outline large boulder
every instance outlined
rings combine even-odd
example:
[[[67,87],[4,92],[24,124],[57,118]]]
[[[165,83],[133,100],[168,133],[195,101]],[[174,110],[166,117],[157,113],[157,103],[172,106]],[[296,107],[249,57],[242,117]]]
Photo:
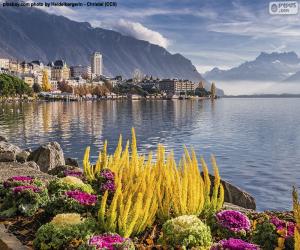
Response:
[[[47,180],[51,180],[55,178],[55,177],[42,172],[37,169],[33,168],[33,164],[28,162],[21,164],[23,163],[13,162],[0,162],[0,181],[3,181],[13,176],[34,176],[34,177],[43,179]],[[30,164],[31,166],[28,165]]]
[[[77,160],[73,158],[66,158],[65,163],[65,164],[70,166],[79,167],[79,164]]]
[[[23,163],[26,162],[30,154],[30,152],[25,150],[23,150],[17,154],[16,157],[16,161]]]
[[[224,201],[238,206],[243,208],[255,210],[256,209],[256,205],[255,198],[245,191],[224,180],[220,180],[224,188]],[[214,176],[210,175],[210,178],[213,186],[214,179]]]
[[[65,161],[63,152],[60,145],[56,142],[51,142],[49,143],[41,146],[37,149],[32,152],[28,158],[28,161],[32,161],[36,162],[39,166],[41,171],[46,173],[50,170],[56,167],[56,166],[65,165]]]
[[[8,162],[15,161],[18,154],[22,152],[22,151],[19,147],[9,143],[5,141],[0,141],[0,162]]]

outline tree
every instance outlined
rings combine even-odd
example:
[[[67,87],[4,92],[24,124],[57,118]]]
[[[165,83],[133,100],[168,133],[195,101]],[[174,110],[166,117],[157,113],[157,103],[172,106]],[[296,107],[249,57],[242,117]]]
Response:
[[[31,95],[32,93],[32,89],[22,80],[16,77],[6,74],[0,74],[0,96],[4,96],[8,97],[9,96],[13,96],[17,95],[21,96],[25,94],[27,95]]]
[[[41,92],[42,90],[42,86],[41,88],[40,84],[36,83],[34,83],[32,87],[34,92],[37,93]]]
[[[215,84],[216,83],[212,82],[211,87],[211,92],[210,90],[211,94],[211,98],[214,99],[216,95],[216,89]]]
[[[61,92],[72,93],[73,93],[73,88],[64,81],[58,83],[58,88]]]
[[[43,72],[42,83],[42,87],[43,91],[44,91],[48,92],[51,91],[51,84],[48,78],[48,74],[47,71],[44,70]]]

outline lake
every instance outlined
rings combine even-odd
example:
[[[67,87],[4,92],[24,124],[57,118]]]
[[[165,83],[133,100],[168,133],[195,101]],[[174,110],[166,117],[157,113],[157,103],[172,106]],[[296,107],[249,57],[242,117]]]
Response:
[[[190,100],[182,101],[178,100],[170,101],[121,101],[77,102],[51,102],[8,104],[0,104],[0,133],[8,138],[10,142],[14,143],[23,148],[34,147],[52,140],[60,143],[66,156],[76,158],[81,161],[86,147],[91,146],[92,161],[96,160],[99,150],[107,138],[110,153],[115,148],[120,132],[126,138],[130,137],[130,128],[135,126],[140,152],[155,151],[157,143],[163,143],[169,150],[173,149],[178,160],[182,154],[184,144],[195,149],[198,156],[204,156],[208,163],[211,154],[215,155],[219,166],[221,177],[246,190],[256,198],[258,210],[271,209],[290,209],[292,202],[291,193],[292,185],[300,185],[300,99],[294,98],[224,98],[212,102],[208,100],[196,101]]]

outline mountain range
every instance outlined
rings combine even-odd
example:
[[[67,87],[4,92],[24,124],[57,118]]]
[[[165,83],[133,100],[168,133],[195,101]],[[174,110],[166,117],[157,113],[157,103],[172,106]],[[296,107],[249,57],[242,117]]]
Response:
[[[194,65],[186,58],[180,54],[172,54],[162,47],[150,43],[146,41],[136,39],[132,37],[123,35],[115,31],[99,28],[93,28],[88,22],[79,22],[73,21],[65,17],[49,14],[36,8],[0,8],[0,57],[6,57],[29,61],[39,59],[45,63],[59,59],[63,59],[70,65],[89,65],[91,54],[96,51],[100,51],[103,56],[104,68],[104,75],[111,76],[121,75],[126,78],[131,78],[135,69],[139,69],[144,74],[150,75],[161,78],[173,78],[188,79],[197,82],[203,80],[208,89],[210,86],[196,69]],[[220,89],[217,94],[224,94]]]
[[[218,68],[214,68],[203,75],[206,79],[214,81],[220,80],[225,81],[258,81],[281,82],[300,82],[300,59],[295,52],[286,52],[278,53],[280,52],[267,53],[263,52],[252,61],[248,61],[243,63],[236,67],[226,70],[222,70]]]

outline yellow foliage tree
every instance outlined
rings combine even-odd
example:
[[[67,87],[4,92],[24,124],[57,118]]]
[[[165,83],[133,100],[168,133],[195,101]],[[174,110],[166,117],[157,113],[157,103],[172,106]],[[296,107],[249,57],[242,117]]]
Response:
[[[42,83],[42,87],[43,91],[46,91],[47,92],[51,90],[51,84],[48,78],[48,74],[46,70],[43,71]]]
[[[298,199],[298,194],[294,186],[293,193],[293,207],[294,217],[296,222],[295,233],[294,231],[295,245],[295,250],[300,250],[300,203]]]
[[[151,225],[156,217],[163,222],[170,218],[182,215],[198,215],[205,211],[214,211],[218,210],[222,207],[224,199],[224,192],[223,187],[220,182],[220,178],[217,165],[214,157],[212,155],[212,164],[214,169],[215,179],[212,192],[210,179],[205,161],[201,159],[203,171],[203,178],[200,172],[196,155],[194,151],[190,154],[186,148],[183,157],[177,166],[173,153],[166,154],[165,149],[163,145],[158,145],[155,162],[152,159],[152,152],[147,157],[138,153],[135,132],[132,128],[132,136],[131,147],[129,147],[129,141],[127,141],[125,148],[122,147],[122,138],[121,135],[117,147],[113,155],[107,155],[107,142],[104,143],[104,147],[100,152],[96,164],[92,165],[89,161],[89,157],[90,149],[87,147],[83,161],[84,172],[87,179],[91,181],[95,179],[102,169],[107,168],[111,170],[115,173],[115,180],[117,189],[110,204],[107,200],[108,193],[105,193],[102,198],[98,216],[101,227],[107,231],[116,232],[125,237],[137,234],[145,230],[146,227]]]

